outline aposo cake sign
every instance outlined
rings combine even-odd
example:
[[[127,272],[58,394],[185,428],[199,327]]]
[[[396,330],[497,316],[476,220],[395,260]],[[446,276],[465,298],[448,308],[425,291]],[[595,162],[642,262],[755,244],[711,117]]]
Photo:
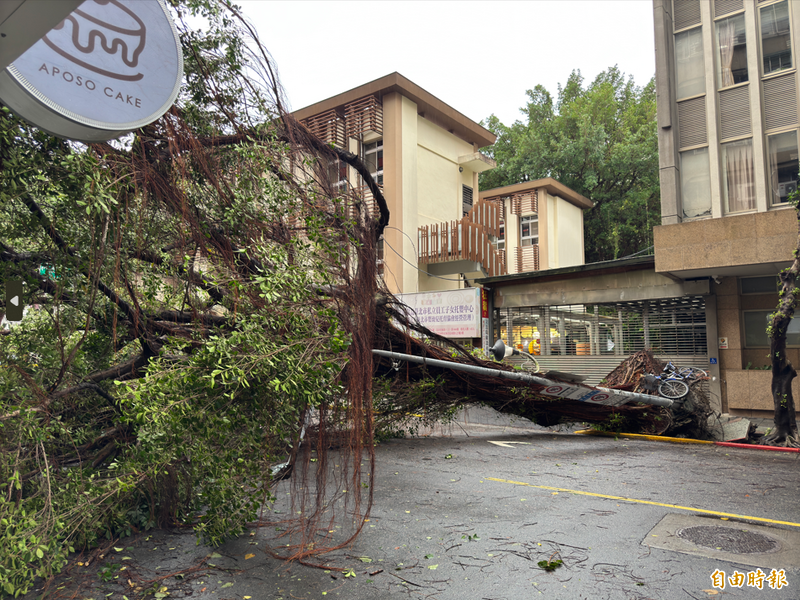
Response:
[[[41,128],[57,136],[86,141],[108,140],[150,123],[165,113],[177,97],[182,79],[183,63],[179,40],[174,25],[162,0],[88,0],[0,74],[0,99],[17,114]]]

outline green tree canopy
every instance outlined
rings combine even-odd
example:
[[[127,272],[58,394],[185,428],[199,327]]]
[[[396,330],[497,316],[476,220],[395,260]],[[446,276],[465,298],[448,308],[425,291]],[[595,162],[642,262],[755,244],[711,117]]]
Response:
[[[288,461],[301,476],[315,477],[317,491],[298,483],[295,499],[297,544],[280,544],[286,556],[310,555],[347,542],[363,524],[372,483],[371,356],[376,276],[376,243],[388,219],[386,205],[365,164],[354,154],[330,147],[312,135],[282,109],[280,88],[267,54],[235,7],[224,0],[187,0],[173,5],[185,59],[184,87],[177,103],[161,119],[117,141],[89,145],[57,139],[0,109],[0,280],[22,279],[26,317],[0,334],[0,596],[25,594],[36,576],[45,578],[63,566],[69,551],[155,525],[184,522],[214,544],[239,532],[270,499],[275,465]],[[363,175],[382,211],[378,219],[355,194],[336,190],[327,176],[330,163],[341,159]],[[328,524],[340,506],[342,539],[319,540],[316,524],[324,512]],[[342,434],[350,453],[327,464],[327,425]],[[296,461],[302,433],[313,424],[317,450],[312,467],[309,444],[303,445],[304,459]],[[335,471],[337,486],[326,489],[326,477]]]
[[[526,92],[530,102],[520,110],[526,117],[510,126],[505,125],[493,114],[484,124],[499,137],[491,152],[499,166],[481,175],[480,185],[482,190],[548,177],[555,179],[592,200],[596,205],[585,213],[585,245],[587,262],[610,260],[645,250],[652,246],[652,227],[660,223],[660,204],[656,118],[656,99],[654,79],[641,88],[616,68],[611,66],[586,87],[580,71],[573,71],[563,87],[559,87],[556,101],[541,84]]]

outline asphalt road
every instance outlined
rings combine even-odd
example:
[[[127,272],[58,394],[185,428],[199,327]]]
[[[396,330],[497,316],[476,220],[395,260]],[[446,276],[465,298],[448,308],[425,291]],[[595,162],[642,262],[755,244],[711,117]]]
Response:
[[[369,523],[352,547],[329,556],[330,565],[352,569],[354,577],[269,558],[262,550],[269,532],[261,528],[215,549],[197,545],[192,533],[160,531],[125,540],[94,565],[79,567],[77,556],[65,574],[50,588],[49,597],[139,599],[147,588],[166,598],[258,600],[412,598],[444,600],[581,599],[651,599],[752,598],[800,600],[800,455],[796,454],[582,436],[573,434],[473,426],[452,436],[391,440],[377,446],[375,502]],[[280,483],[276,517],[286,513],[286,483]],[[563,561],[552,573],[538,566],[539,561]],[[725,588],[714,587],[713,573],[725,574]],[[762,590],[747,576],[763,572]],[[738,572],[745,578],[740,588],[733,584]]]

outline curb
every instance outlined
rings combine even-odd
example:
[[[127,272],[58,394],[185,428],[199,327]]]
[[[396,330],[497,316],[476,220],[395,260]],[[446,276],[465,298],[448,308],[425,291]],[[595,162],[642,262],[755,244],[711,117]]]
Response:
[[[689,444],[703,444],[754,450],[759,450],[800,453],[800,448],[792,448],[727,442],[702,440],[651,435],[627,433],[617,433],[594,430],[595,429],[575,430],[574,434],[599,436],[608,437],[617,437],[655,441]]]

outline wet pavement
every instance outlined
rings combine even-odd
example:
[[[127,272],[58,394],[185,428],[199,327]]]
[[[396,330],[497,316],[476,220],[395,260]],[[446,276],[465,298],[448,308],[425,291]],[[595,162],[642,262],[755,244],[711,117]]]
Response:
[[[593,437],[547,431],[472,425],[452,429],[451,436],[391,440],[378,445],[374,505],[369,522],[353,546],[328,556],[329,564],[353,570],[351,576],[273,559],[263,552],[270,530],[256,529],[216,549],[199,545],[191,531],[157,531],[116,542],[96,564],[80,565],[76,556],[63,576],[51,585],[46,597],[87,599],[184,598],[208,600],[424,598],[442,600],[504,600],[539,597],[554,599],[647,599],[754,598],[800,600],[800,454]],[[289,481],[280,483],[275,510],[285,512]],[[559,560],[562,564],[550,573],[538,565]],[[40,587],[25,598],[41,597]],[[719,579],[724,572],[726,586],[720,590]]]

